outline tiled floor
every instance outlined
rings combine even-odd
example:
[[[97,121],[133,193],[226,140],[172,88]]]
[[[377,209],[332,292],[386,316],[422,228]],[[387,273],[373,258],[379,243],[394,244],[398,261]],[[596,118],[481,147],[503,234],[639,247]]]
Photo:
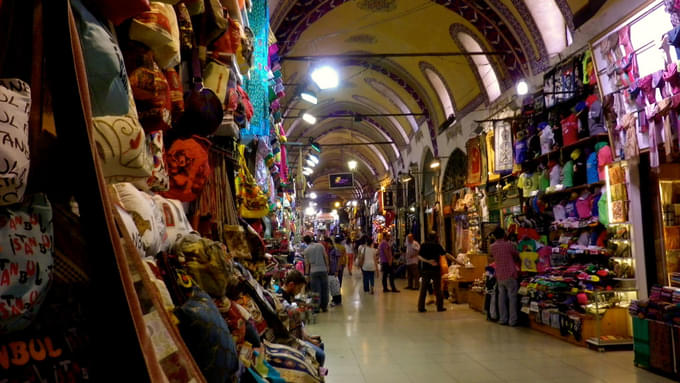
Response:
[[[627,351],[600,353],[572,345],[526,328],[511,328],[487,322],[482,315],[462,305],[447,304],[448,312],[437,313],[431,305],[427,313],[418,313],[416,308],[417,292],[402,289],[400,294],[382,293],[382,288],[376,288],[376,296],[363,294],[361,277],[356,272],[352,278],[346,274],[343,283],[343,304],[319,315],[317,323],[308,327],[308,332],[321,335],[325,341],[327,355],[326,364],[330,371],[326,382],[355,383],[363,382],[420,383],[449,382],[473,383],[492,382],[539,382],[543,383],[574,382],[622,383],[635,382],[668,382],[672,381],[633,366],[633,352]],[[404,280],[397,280],[398,289],[404,284]]]

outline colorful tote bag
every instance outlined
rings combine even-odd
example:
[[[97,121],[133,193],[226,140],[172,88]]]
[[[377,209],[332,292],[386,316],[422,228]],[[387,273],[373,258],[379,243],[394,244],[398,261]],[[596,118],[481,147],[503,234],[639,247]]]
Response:
[[[52,208],[45,194],[36,194],[27,198],[22,205],[10,208],[0,208],[0,258],[7,261],[4,265],[0,287],[0,323],[0,335],[24,329],[31,324],[47,294],[48,289],[52,280],[52,272],[54,260],[54,243],[52,221]]]
[[[467,163],[468,167],[467,172],[467,187],[476,186],[481,183],[482,163],[481,143],[479,137],[476,137],[469,140],[466,145],[468,159]]]
[[[20,79],[0,79],[0,129],[3,134],[2,145],[0,145],[0,162],[4,163],[0,168],[4,169],[0,171],[0,205],[7,205],[20,202],[25,192],[30,163],[29,137],[27,128],[31,104],[31,98],[29,85]]]
[[[154,57],[159,66],[164,69],[176,66],[180,63],[180,34],[177,16],[174,9],[171,5],[158,2],[150,2],[151,10],[143,13],[134,18],[131,23],[129,35],[131,40],[139,41],[152,49]]]
[[[236,187],[237,197],[239,201],[239,209],[241,217],[248,219],[258,219],[266,216],[269,212],[269,205],[267,196],[263,193],[261,189],[257,184],[247,165],[244,154],[245,145],[239,145],[239,163],[240,167],[236,181]]]
[[[494,138],[495,142],[494,146],[495,150],[495,171],[501,173],[506,172],[511,172],[513,168],[513,145],[511,129],[511,125],[506,121],[499,121],[495,123],[494,130]]]
[[[323,377],[320,375],[319,368],[311,361],[307,358],[305,354],[291,347],[283,345],[271,343],[264,341],[266,361],[279,372],[281,376],[286,382],[307,383],[318,383],[323,381]]]

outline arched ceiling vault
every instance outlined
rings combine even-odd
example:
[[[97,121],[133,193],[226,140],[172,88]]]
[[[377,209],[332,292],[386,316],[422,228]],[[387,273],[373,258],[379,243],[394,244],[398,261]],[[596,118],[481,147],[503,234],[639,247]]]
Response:
[[[369,57],[345,57],[326,62],[339,70],[341,81],[340,88],[318,92],[319,105],[313,106],[301,101],[298,96],[317,62],[285,60],[286,56],[312,56],[354,54],[460,52],[468,51],[459,38],[461,32],[465,41],[475,40],[482,50],[505,53],[485,56],[497,79],[501,92],[511,87],[518,79],[539,73],[547,67],[549,59],[539,25],[531,16],[531,0],[304,0],[279,0],[272,9],[271,24],[283,57],[284,83],[298,83],[298,87],[289,87],[282,103],[284,116],[297,116],[306,111],[317,116],[353,114],[388,114],[423,113],[423,116],[396,116],[364,117],[360,122],[345,118],[325,118],[312,127],[296,119],[286,119],[284,126],[290,140],[303,142],[311,138],[321,143],[344,142],[349,139],[367,144],[343,149],[361,157],[363,171],[371,174],[368,181],[394,175],[404,162],[399,151],[407,146],[417,131],[424,126],[430,136],[434,157],[440,156],[437,144],[438,126],[448,118],[446,110],[452,110],[458,119],[483,103],[489,103],[490,93],[480,74],[479,62],[467,56]],[[573,15],[592,0],[539,0],[555,2],[554,13],[573,31]],[[346,168],[342,149],[330,147],[322,153],[323,160],[317,171],[325,175],[329,168]],[[370,145],[378,141],[394,141],[394,145]],[[292,150],[291,160],[298,155]]]

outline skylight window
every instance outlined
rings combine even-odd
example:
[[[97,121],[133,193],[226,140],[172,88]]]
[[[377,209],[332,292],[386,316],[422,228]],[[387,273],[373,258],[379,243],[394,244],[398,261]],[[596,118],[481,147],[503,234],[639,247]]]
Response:
[[[443,79],[435,72],[428,68],[424,68],[424,72],[430,83],[436,92],[442,106],[446,118],[454,113],[454,107],[452,102],[451,97],[445,84]]]
[[[556,55],[563,51],[570,43],[571,37],[563,15],[559,8],[554,0],[524,0],[540,32],[549,56],[551,57]]]
[[[501,94],[501,88],[497,76],[490,63],[486,55],[473,55],[471,58],[475,64],[484,86],[490,102],[492,102],[498,98]],[[479,43],[466,33],[459,32],[457,36],[460,41],[463,45],[464,50],[470,52],[479,52],[483,51]]]

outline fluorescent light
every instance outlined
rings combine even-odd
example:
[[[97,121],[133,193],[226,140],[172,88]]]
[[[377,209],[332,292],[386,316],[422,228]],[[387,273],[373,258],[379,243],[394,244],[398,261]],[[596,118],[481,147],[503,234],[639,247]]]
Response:
[[[305,209],[305,215],[315,215],[316,213],[316,212],[315,208],[310,206]]]
[[[309,124],[315,124],[317,121],[316,117],[310,114],[305,112],[302,116],[302,119]]]
[[[414,206],[411,206],[409,210],[412,212],[416,212],[414,211],[416,210]]]
[[[347,162],[349,169],[352,170],[356,169],[357,165],[358,165],[357,161],[353,160],[351,160]]]
[[[338,215],[338,211],[335,209],[334,208],[331,212],[332,215],[336,216]]]
[[[526,95],[528,92],[528,85],[526,81],[525,80],[521,80],[517,83],[516,88],[516,90],[518,95]]]
[[[316,163],[313,161],[309,159],[308,160],[307,158],[306,163],[309,167],[315,167],[317,163]]]
[[[309,195],[309,196],[311,199],[315,199],[317,198],[317,194],[315,192],[311,192]]]
[[[430,164],[430,168],[435,169],[433,168],[437,168],[441,165],[439,160],[433,160]]]
[[[318,156],[315,155],[310,153],[310,154],[306,155],[308,156],[307,159],[310,160],[316,164],[320,163],[319,162],[319,160]]]
[[[341,204],[338,200],[337,202],[335,202],[334,206],[336,207],[334,208],[338,208],[342,205]]]
[[[313,169],[309,167],[303,167],[303,172],[313,173]]]
[[[312,80],[317,84],[321,90],[335,88],[339,85],[339,76],[336,70],[329,66],[322,66],[314,70],[311,75]]]
[[[319,102],[316,96],[313,91],[306,90],[301,93],[301,98],[305,101],[315,105]]]

